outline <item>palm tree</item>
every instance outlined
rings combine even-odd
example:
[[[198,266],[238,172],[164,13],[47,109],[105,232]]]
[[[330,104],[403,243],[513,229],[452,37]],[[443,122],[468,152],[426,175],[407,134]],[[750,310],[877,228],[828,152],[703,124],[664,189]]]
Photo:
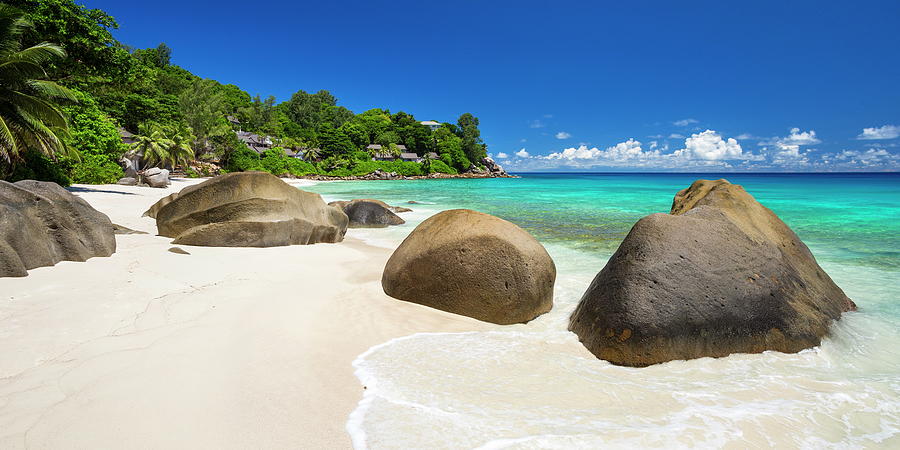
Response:
[[[304,150],[303,160],[310,162],[315,162],[321,155],[321,150],[318,148],[308,148]]]
[[[141,134],[136,136],[136,140],[131,149],[131,157],[137,156],[144,161],[145,168],[160,165],[173,166],[191,159],[195,155],[189,144],[193,138],[187,130],[167,133],[159,124],[148,124],[143,127]]]
[[[431,152],[426,151],[423,156],[423,160],[422,163],[423,169],[426,174],[430,174],[431,172],[432,159]]]
[[[47,79],[48,75],[43,65],[65,57],[65,51],[56,45],[45,42],[22,50],[21,43],[22,35],[33,27],[22,12],[8,5],[0,4],[0,156],[8,162],[20,158],[25,149],[36,149],[49,156],[75,153],[66,145],[65,140],[69,135],[67,118],[58,105],[57,101],[76,101],[73,92]]]
[[[372,159],[377,158],[381,156],[383,151],[382,148],[374,147],[366,147],[366,151]]]
[[[395,158],[399,158],[401,156],[402,152],[397,144],[393,143],[389,143],[391,144],[388,144],[388,153]]]

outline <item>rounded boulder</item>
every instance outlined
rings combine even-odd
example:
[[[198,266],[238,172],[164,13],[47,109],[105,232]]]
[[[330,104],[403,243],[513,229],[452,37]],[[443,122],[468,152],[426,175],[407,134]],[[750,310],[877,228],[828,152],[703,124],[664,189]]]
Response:
[[[551,309],[556,272],[555,265],[544,247],[531,235],[511,222],[486,214],[470,210],[459,209],[441,212],[429,218],[416,227],[391,256],[384,270],[382,284],[385,293],[391,297],[498,324],[511,324],[527,322]]]

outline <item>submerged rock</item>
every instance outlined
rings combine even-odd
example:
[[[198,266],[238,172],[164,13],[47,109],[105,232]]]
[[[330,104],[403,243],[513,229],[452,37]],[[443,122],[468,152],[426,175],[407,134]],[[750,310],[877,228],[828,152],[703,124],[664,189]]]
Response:
[[[855,305],[819,266],[808,249],[787,225],[740,187],[723,180],[699,180],[676,195],[670,214],[653,214],[638,221],[604,268],[595,278],[572,315],[569,327],[590,351],[600,358],[619,365],[644,366],[672,360],[726,356],[733,353],[757,353],[769,350],[796,352],[819,344],[830,323],[846,311],[855,310]]]
[[[528,233],[512,223],[484,213],[460,209],[441,212],[422,222],[404,241],[391,256],[384,270],[382,284],[385,293],[395,298],[498,324],[526,323],[551,309],[556,271],[554,263],[542,245]]]
[[[382,227],[392,225],[400,225],[406,222],[394,213],[412,211],[408,208],[396,207],[392,207],[381,201],[372,199],[356,199],[351,201],[337,201],[329,203],[329,205],[340,209],[349,217],[349,225],[352,227]]]
[[[13,183],[0,181],[0,277],[15,276],[27,276],[27,270],[44,266],[52,266],[61,261],[85,261],[91,257],[112,255],[117,250],[113,225],[106,215],[96,210],[85,201],[54,183],[29,180],[24,180]]]
[[[325,204],[319,195],[298,189],[270,174],[262,172],[239,172],[215,177],[162,199],[144,214],[155,218],[160,235],[174,238],[173,243],[204,246],[247,247],[265,247],[342,241],[349,220],[344,213]]]

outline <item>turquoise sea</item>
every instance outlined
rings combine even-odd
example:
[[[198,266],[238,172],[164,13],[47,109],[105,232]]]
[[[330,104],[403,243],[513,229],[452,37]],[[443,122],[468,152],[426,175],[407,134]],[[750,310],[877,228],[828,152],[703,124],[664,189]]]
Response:
[[[553,311],[528,324],[496,328],[490,332],[422,334],[391,341],[369,350],[356,361],[357,375],[367,387],[366,396],[347,424],[358,448],[540,448],[748,446],[900,448],[900,174],[619,174],[523,174],[516,179],[326,182],[303,188],[320,193],[327,199],[375,198],[413,208],[406,225],[385,229],[353,230],[349,233],[377,245],[396,246],[419,222],[442,209],[470,208],[502,217],[530,231],[547,247],[557,265],[558,275]],[[647,214],[668,211],[675,193],[699,178],[725,178],[742,186],[779,216],[806,242],[822,266],[859,306],[859,312],[846,315],[820,347],[792,355],[772,353],[672,362],[642,369],[616,367],[592,357],[566,329],[567,319],[583,292],[636,221]]]

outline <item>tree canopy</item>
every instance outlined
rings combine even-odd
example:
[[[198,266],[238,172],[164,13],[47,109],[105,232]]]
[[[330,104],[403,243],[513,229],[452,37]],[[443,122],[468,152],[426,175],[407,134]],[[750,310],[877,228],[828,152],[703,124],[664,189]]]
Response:
[[[172,55],[178,51],[163,43],[148,49],[134,49],[120,43],[111,35],[119,23],[103,10],[83,7],[72,0],[7,0],[2,7],[3,15],[19,19],[9,19],[0,38],[0,57],[10,65],[0,67],[0,156],[12,160],[25,147],[39,149],[50,160],[41,159],[41,164],[55,163],[74,182],[114,182],[116,164],[128,147],[118,140],[120,131],[136,134],[141,148],[158,159],[160,164],[171,164],[195,158],[226,162],[237,159],[231,155],[247,149],[234,132],[249,132],[268,137],[276,145],[311,155],[312,162],[332,171],[359,171],[363,161],[372,162],[365,149],[372,144],[381,144],[386,151],[397,151],[402,146],[421,157],[437,152],[440,163],[428,165],[462,171],[480,163],[487,150],[481,138],[478,118],[469,113],[462,114],[455,123],[446,123],[433,131],[408,112],[374,108],[357,114],[339,103],[337,97],[327,90],[309,91],[299,90],[280,104],[274,96],[251,95],[237,86],[204,79],[173,63]],[[82,158],[61,156],[66,148],[75,148]],[[284,152],[276,152],[264,158],[284,157]]]

